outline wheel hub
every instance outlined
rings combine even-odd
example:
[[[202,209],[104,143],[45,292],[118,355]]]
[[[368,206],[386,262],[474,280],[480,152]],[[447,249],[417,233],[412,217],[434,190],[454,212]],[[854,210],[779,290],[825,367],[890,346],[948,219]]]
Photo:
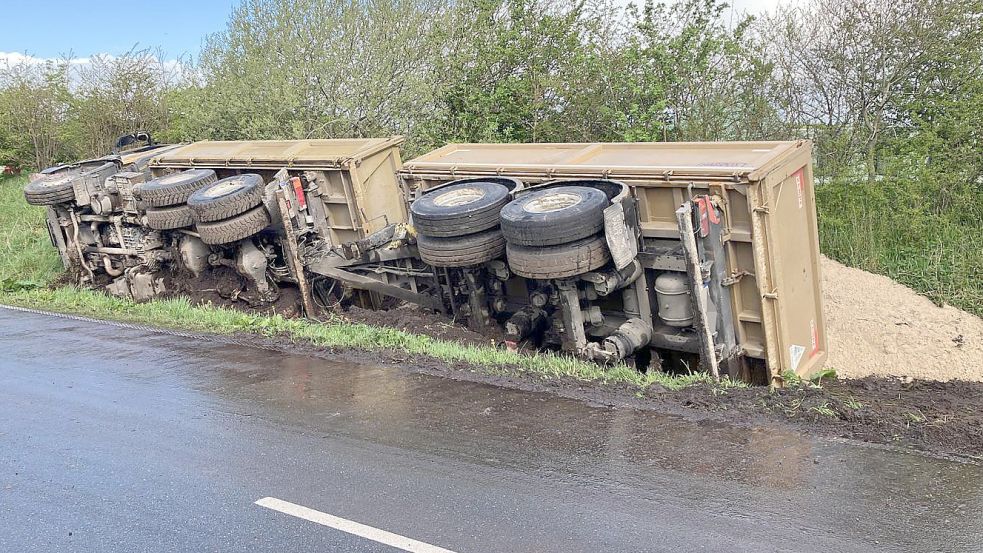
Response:
[[[206,190],[203,194],[206,197],[213,198],[225,195],[240,187],[240,181],[236,180],[231,180],[217,183]]]
[[[539,197],[530,201],[523,205],[523,210],[530,213],[544,213],[553,212],[572,207],[580,203],[582,200],[581,196],[569,193],[554,193]]]
[[[449,191],[439,194],[432,202],[439,207],[456,207],[472,203],[481,199],[485,196],[485,192],[479,188],[471,187],[467,187]]]

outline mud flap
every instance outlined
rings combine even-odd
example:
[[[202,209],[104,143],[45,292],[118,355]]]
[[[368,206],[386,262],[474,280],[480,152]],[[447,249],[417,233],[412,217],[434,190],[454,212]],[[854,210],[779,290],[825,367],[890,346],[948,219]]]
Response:
[[[51,243],[58,251],[64,268],[69,271],[72,267],[72,260],[64,234],[58,220],[58,216],[54,208],[50,206],[46,208],[46,225]]]
[[[603,211],[605,238],[613,261],[617,269],[623,269],[634,261],[638,254],[638,239],[633,230],[628,224],[629,216],[635,217],[635,203],[633,198],[625,198],[620,202],[615,202]]]

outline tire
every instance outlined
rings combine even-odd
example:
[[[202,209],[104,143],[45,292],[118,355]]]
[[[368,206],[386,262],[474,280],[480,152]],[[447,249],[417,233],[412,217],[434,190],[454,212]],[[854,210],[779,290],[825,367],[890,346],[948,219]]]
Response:
[[[509,189],[501,184],[481,181],[463,183],[448,186],[440,190],[426,194],[413,202],[410,208],[413,216],[413,225],[420,234],[431,237],[456,237],[478,233],[499,226],[499,212],[509,201]]]
[[[134,186],[134,193],[149,207],[163,207],[184,204],[192,193],[199,188],[217,180],[215,172],[209,169],[193,169],[184,171],[173,173]]]
[[[501,210],[501,225],[503,233],[508,243],[523,246],[547,246],[563,244],[593,236],[602,230],[604,225],[603,212],[610,202],[606,194],[600,190],[594,188],[575,186],[560,186],[521,195]]]
[[[535,246],[524,246],[507,243],[507,255],[509,266],[515,273],[523,277],[542,280],[572,277],[598,269],[610,260],[610,255],[603,235],[597,235],[570,243],[545,247]]]
[[[260,232],[270,225],[269,215],[264,207],[260,206],[237,216],[225,220],[195,224],[202,241],[206,244],[226,244],[246,238]]]
[[[437,267],[465,267],[477,265],[501,257],[505,252],[505,241],[498,227],[487,231],[456,237],[432,237],[424,235],[417,235],[417,245],[421,258],[424,262]]]
[[[56,166],[44,170],[38,178],[31,181],[24,188],[25,201],[33,205],[52,205],[75,201],[73,183],[81,174],[92,167],[80,166]]]
[[[146,211],[146,225],[152,229],[161,230],[166,230],[190,227],[194,225],[194,212],[186,205],[179,205],[175,206],[158,208],[148,208]]]
[[[262,203],[266,184],[259,174],[247,173],[219,180],[198,189],[188,197],[187,202],[194,212],[198,222],[202,223],[222,220],[242,214]]]

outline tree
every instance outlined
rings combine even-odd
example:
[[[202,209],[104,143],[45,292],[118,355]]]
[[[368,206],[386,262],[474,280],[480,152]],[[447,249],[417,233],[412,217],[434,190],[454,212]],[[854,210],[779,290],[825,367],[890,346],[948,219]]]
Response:
[[[64,154],[63,125],[68,112],[67,62],[46,62],[38,64],[22,63],[0,69],[0,152],[3,156],[0,163],[32,167],[40,169],[51,165]]]
[[[968,17],[971,24],[979,26],[979,0],[900,2],[892,0],[815,0],[805,7],[788,8],[765,20],[763,29],[769,29],[773,38],[770,53],[777,69],[778,89],[786,92],[780,103],[788,119],[818,140],[821,165],[831,175],[851,170],[856,162],[862,163],[869,182],[876,178],[878,155],[888,136],[907,126],[904,104],[924,80],[926,70],[948,50],[954,37],[953,21]],[[970,16],[975,3],[976,17]]]
[[[176,69],[167,66],[159,54],[146,50],[134,51],[119,56],[99,55],[91,57],[87,63],[76,65],[72,79],[72,93],[68,102],[69,116],[66,125],[66,132],[78,155],[82,157],[94,157],[107,154],[118,136],[136,131],[147,131],[155,135],[168,127],[170,115],[166,99],[174,84]]]
[[[183,124],[196,137],[239,139],[367,136],[394,133],[414,133],[420,114],[428,112],[433,102],[429,95],[440,54],[442,24],[448,4],[445,0],[377,0],[369,2],[350,2],[343,0],[249,0],[235,9],[225,31],[209,39],[198,68],[203,84],[196,94],[198,109],[187,111]]]
[[[440,74],[445,77],[437,93],[437,111],[427,128],[430,142],[459,141],[548,141],[587,140],[606,131],[606,112],[596,108],[608,94],[608,68],[603,46],[606,24],[597,14],[598,4],[570,3],[547,0],[471,0],[461,3],[455,11]]]
[[[647,0],[640,10],[632,5],[630,12],[630,32],[627,44],[622,51],[625,62],[622,74],[624,96],[621,103],[627,140],[737,140],[760,139],[780,134],[784,127],[765,92],[771,76],[771,67],[761,55],[760,39],[751,32],[752,18],[743,15],[734,25],[724,21],[724,14],[728,5],[720,0],[684,0],[670,5]]]

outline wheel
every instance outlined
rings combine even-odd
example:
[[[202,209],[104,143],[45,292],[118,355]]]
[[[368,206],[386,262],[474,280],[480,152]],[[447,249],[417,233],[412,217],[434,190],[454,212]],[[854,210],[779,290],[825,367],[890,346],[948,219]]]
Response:
[[[260,206],[237,216],[220,221],[201,223],[195,225],[202,241],[206,244],[225,244],[237,241],[255,234],[261,231],[271,224],[269,215],[264,207]]]
[[[431,237],[453,237],[473,234],[499,226],[499,211],[509,202],[509,189],[503,185],[491,182],[468,182],[449,186],[425,195],[413,202],[410,208],[412,213],[414,226],[419,233]]]
[[[134,193],[139,198],[149,207],[165,207],[175,205],[184,204],[192,193],[199,188],[216,181],[217,177],[214,171],[209,169],[192,169],[162,176],[144,183],[137,184],[134,188]]]
[[[560,186],[521,195],[501,210],[501,227],[506,240],[511,244],[526,246],[546,246],[562,244],[582,239],[598,233],[603,229],[603,210],[610,204],[606,193],[594,188],[573,186]]]
[[[73,181],[84,171],[81,167],[63,167],[47,173],[43,173],[40,177],[28,183],[24,189],[25,198],[28,203],[34,205],[51,205],[73,201],[74,197]]]
[[[550,246],[524,246],[507,243],[507,257],[509,266],[517,275],[534,279],[548,279],[565,278],[580,275],[598,269],[610,260],[610,255],[604,238],[601,234],[566,244]]]
[[[25,200],[31,205],[52,205],[74,201],[75,197],[73,183],[85,173],[101,167],[106,164],[102,162],[90,163],[86,165],[68,166],[57,166],[48,168],[42,171],[39,177],[28,183],[24,189]]]
[[[219,180],[196,190],[186,201],[194,212],[199,222],[207,222],[223,220],[246,212],[262,203],[265,187],[265,183],[262,177],[257,174],[247,173]]]
[[[147,208],[146,213],[146,225],[152,229],[161,230],[167,230],[194,226],[194,214],[190,208],[186,205],[177,205],[174,206],[158,208]]]
[[[424,262],[437,267],[465,267],[477,265],[501,257],[505,251],[505,241],[499,229],[495,228],[490,230],[463,236],[453,237],[433,237],[422,235],[417,236],[417,245],[421,258]]]

